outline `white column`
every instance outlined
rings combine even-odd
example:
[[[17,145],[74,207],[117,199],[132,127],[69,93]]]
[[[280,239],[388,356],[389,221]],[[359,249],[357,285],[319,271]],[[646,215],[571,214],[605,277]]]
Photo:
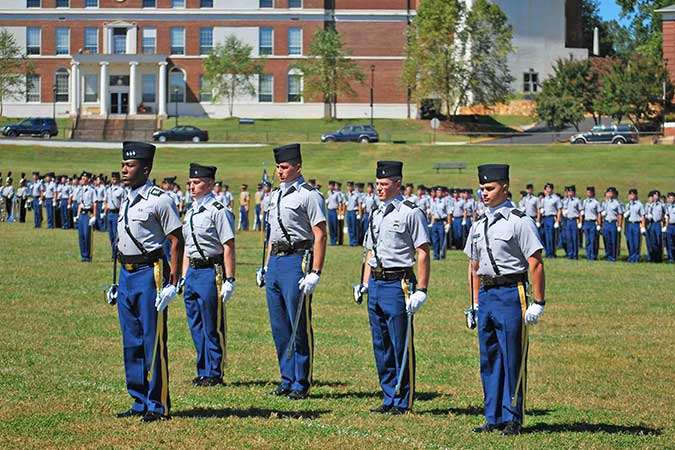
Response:
[[[158,116],[167,116],[166,107],[166,94],[167,90],[166,86],[167,80],[166,81],[167,71],[167,62],[160,62],[159,65],[158,88]]]
[[[71,64],[71,88],[70,97],[71,103],[70,108],[71,112],[71,116],[77,116],[79,108],[79,71],[78,69],[79,63],[74,61]]]
[[[137,115],[137,108],[138,104],[137,99],[137,70],[138,62],[130,62],[130,77],[129,96],[128,115]]]
[[[104,61],[100,63],[100,74],[99,78],[100,84],[99,94],[100,112],[101,116],[108,116],[108,87],[109,83],[108,78],[108,62]]]

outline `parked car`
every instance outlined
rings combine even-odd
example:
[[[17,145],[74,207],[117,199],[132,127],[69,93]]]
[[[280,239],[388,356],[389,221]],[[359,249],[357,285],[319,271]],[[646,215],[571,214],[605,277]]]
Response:
[[[161,142],[174,141],[182,141],[203,142],[208,141],[208,131],[199,129],[199,128],[192,126],[186,125],[184,126],[179,126],[166,130],[160,130],[153,133],[153,140]]]
[[[58,128],[54,118],[26,118],[19,123],[14,125],[6,125],[2,130],[2,134],[9,137],[15,137],[23,135],[38,136],[42,138],[48,139],[54,136],[58,135]]]
[[[324,133],[321,138],[321,142],[357,142],[362,143],[379,142],[379,136],[375,128],[369,125],[348,125],[335,132]]]
[[[592,127],[590,132],[575,134],[570,139],[571,144],[616,144],[637,143],[639,138],[639,133],[635,126],[628,124],[619,124],[617,125],[599,125]]]

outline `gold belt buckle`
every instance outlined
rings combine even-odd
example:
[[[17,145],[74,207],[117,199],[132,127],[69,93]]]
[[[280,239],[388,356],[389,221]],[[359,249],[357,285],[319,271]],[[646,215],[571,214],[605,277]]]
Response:
[[[134,264],[126,263],[128,264],[123,264],[123,267],[128,271],[133,271],[134,269]]]

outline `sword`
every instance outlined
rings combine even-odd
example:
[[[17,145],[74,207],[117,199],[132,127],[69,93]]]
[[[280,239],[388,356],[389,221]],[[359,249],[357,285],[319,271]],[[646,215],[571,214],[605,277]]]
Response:
[[[367,249],[365,245],[363,247],[363,252],[361,270],[361,275],[358,284],[354,284],[353,287],[354,301],[360,305],[363,301],[363,293],[361,293],[361,287],[363,284],[363,278],[365,271],[366,260],[367,254]]]
[[[407,311],[407,307],[406,309],[407,317],[406,332],[404,352],[403,352],[401,364],[399,365],[400,369],[398,378],[395,390],[395,394],[398,395],[400,392],[400,388],[402,383],[403,375],[405,371],[408,357],[408,349],[410,341],[410,337],[412,325],[412,320],[413,314]],[[408,281],[402,278],[401,283],[404,296],[405,304],[407,306],[410,297],[409,286]]]
[[[267,225],[265,219],[263,222],[263,229],[262,233],[264,234],[262,245],[262,253],[261,264],[260,268],[256,270],[256,283],[259,288],[264,287],[265,283],[264,276],[264,272],[265,262],[267,254],[266,255],[268,240],[267,229]]]
[[[104,287],[104,295],[106,302],[112,306],[116,304],[118,287],[117,280],[117,265],[118,261],[117,242],[117,237],[113,247],[114,252],[113,263],[113,278],[112,285]],[[112,298],[108,298],[107,291],[112,288],[111,297]]]
[[[621,247],[621,232],[617,232],[617,239],[615,253],[615,259],[618,260],[620,255]]]
[[[295,340],[303,308],[308,296],[301,292],[300,293],[300,299],[297,307],[290,339],[288,347],[286,351],[286,358],[290,360],[295,347]],[[311,252],[308,248],[303,255],[303,271],[305,277],[311,272]]]
[[[476,314],[474,294],[474,282],[473,275],[474,277],[473,259],[469,261],[471,269],[470,278],[470,298],[471,300],[470,307],[465,309],[464,312],[466,319],[467,328],[471,329],[475,329],[477,325],[476,320]],[[474,242],[472,238],[471,249],[472,258],[473,258],[474,252]]]
[[[226,305],[221,298],[222,285],[224,276],[223,275],[223,266],[220,264],[214,264],[215,277],[215,281],[217,289],[217,298],[219,309],[222,307],[222,314],[218,314],[217,321],[217,332],[223,353],[221,363],[221,373],[226,366],[227,368],[227,353],[225,336],[227,332],[227,310]],[[222,321],[224,333],[221,330],[221,319]]]

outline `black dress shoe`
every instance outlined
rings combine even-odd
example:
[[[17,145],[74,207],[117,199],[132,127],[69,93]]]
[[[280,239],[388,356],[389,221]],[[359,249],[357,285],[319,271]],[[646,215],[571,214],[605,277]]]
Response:
[[[503,425],[498,425],[490,424],[486,423],[480,427],[474,428],[473,431],[475,433],[488,433],[499,430],[503,429]]]
[[[223,384],[223,379],[220,377],[204,377],[202,381],[196,386],[211,387]]]
[[[132,409],[134,408],[129,408],[128,410],[121,412],[116,413],[116,417],[119,418],[124,418],[141,416],[145,415],[145,411],[139,411]]]
[[[378,406],[370,409],[370,412],[374,413],[383,414],[388,413],[391,408],[392,407],[384,404],[382,404]]]
[[[519,435],[521,432],[521,425],[517,423],[513,422],[507,422],[505,425],[504,429],[502,430],[501,434],[505,436],[510,436]]]
[[[276,396],[285,396],[289,394],[291,392],[290,389],[285,388],[280,385],[278,387],[268,393],[267,395]]]
[[[286,397],[290,400],[302,400],[308,398],[309,394],[309,391],[291,391]]]
[[[387,414],[394,415],[405,415],[409,413],[410,411],[409,409],[400,407],[393,406],[388,410]]]
[[[201,385],[201,384],[206,377],[202,376],[199,376],[192,379],[192,381],[193,385],[197,386]]]
[[[166,415],[163,415],[157,412],[152,411],[148,411],[141,419],[141,422],[144,423],[154,422],[155,421],[170,420],[170,416]]]

